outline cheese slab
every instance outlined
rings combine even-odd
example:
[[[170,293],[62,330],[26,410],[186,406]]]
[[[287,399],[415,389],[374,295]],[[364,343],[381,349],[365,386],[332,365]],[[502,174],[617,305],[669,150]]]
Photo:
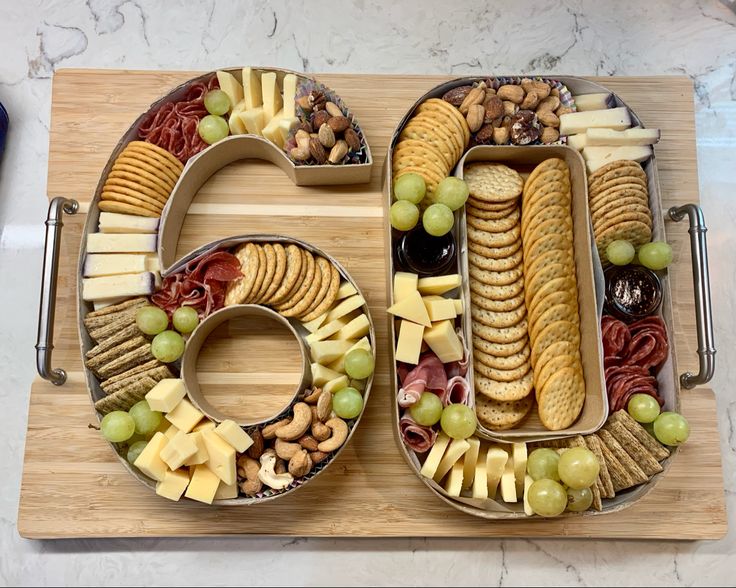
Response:
[[[233,75],[225,71],[217,71],[216,74],[220,89],[225,92],[230,100],[230,108],[231,110],[244,98],[243,93],[243,86]]]
[[[480,448],[480,440],[476,437],[471,437],[466,440],[470,446],[463,459],[463,472],[462,489],[469,489],[473,483],[476,467],[478,461]]]
[[[463,475],[464,468],[463,459],[462,459],[454,463],[447,477],[445,484],[445,490],[449,496],[455,497],[459,497],[462,489],[464,473]]]
[[[354,318],[337,332],[335,336],[336,339],[349,339],[356,340],[368,334],[370,329],[370,323],[367,316],[365,314],[361,314]]]
[[[440,432],[425,461],[420,471],[421,475],[428,478],[434,478],[436,472],[444,455],[447,448],[451,442],[451,438],[443,432]]]
[[[481,450],[477,459],[472,485],[472,497],[476,499],[488,499],[489,495],[487,471],[487,449],[485,450]]]
[[[352,283],[346,281],[341,284],[338,290],[337,296],[336,300],[341,300],[358,293]]]
[[[447,275],[420,278],[417,283],[417,289],[421,294],[440,295],[450,291],[460,286],[461,284],[461,276],[458,274],[449,274]]]
[[[488,491],[489,498],[495,498],[498,486],[505,470],[506,464],[509,459],[508,453],[500,447],[495,446],[489,448],[486,457],[486,467]]]
[[[82,298],[87,301],[117,297],[129,297],[154,294],[156,286],[156,275],[152,272],[141,272],[143,273],[114,275],[98,277],[84,278],[82,282]]]
[[[453,319],[457,316],[456,306],[454,300],[440,297],[435,298],[423,297],[423,301],[430,319],[433,322],[444,320]]]
[[[387,309],[387,312],[397,317],[428,327],[432,325],[427,309],[418,291],[414,291],[401,300],[397,302]]]
[[[238,488],[237,482],[230,484],[226,484],[221,480],[213,500],[220,500],[237,498],[239,493]]]
[[[582,112],[607,109],[609,102],[612,98],[611,94],[607,92],[602,93],[594,93],[574,96],[573,99],[575,103],[576,109],[578,112]]]
[[[533,516],[534,512],[529,502],[528,497],[529,488],[530,488],[534,481],[532,477],[527,474],[524,479],[523,488],[523,501],[524,511],[527,516]]]
[[[309,346],[316,342],[324,340],[339,332],[344,327],[348,324],[349,321],[343,318],[339,318],[328,323],[306,337],[306,341]]]
[[[296,117],[296,97],[297,77],[293,74],[286,74],[283,79],[282,85],[283,89],[283,108],[285,117],[295,119]]]
[[[418,278],[417,274],[406,272],[396,272],[394,276],[394,302],[398,302],[404,299],[417,290]]]
[[[255,108],[239,112],[238,115],[248,134],[261,135],[265,125],[264,120],[264,114],[263,107],[260,106]]]
[[[146,254],[88,254],[85,258],[83,269],[83,277],[97,277],[123,274],[140,273],[148,271]]]
[[[628,146],[620,147],[598,146],[587,146],[583,148],[582,154],[591,173],[601,167],[615,161],[624,160],[628,160],[642,162],[646,161],[652,154],[652,148],[648,145],[642,146]]]
[[[339,391],[345,388],[349,385],[349,379],[347,375],[343,374],[332,380],[331,380],[324,384],[323,390],[334,394]]]
[[[242,69],[242,76],[243,92],[246,105],[246,111],[251,111],[256,108],[262,106],[261,76],[259,72],[250,67],[246,67]]]
[[[160,454],[161,459],[166,463],[170,470],[176,470],[185,464],[186,460],[196,454],[198,450],[197,446],[193,439],[179,429],[175,435],[171,438],[162,450]]]
[[[449,363],[455,361],[462,361],[464,354],[464,348],[455,330],[454,321],[450,320],[446,320],[432,324],[431,328],[424,330],[423,339],[443,363]]]
[[[157,234],[123,233],[89,233],[87,236],[87,253],[152,253],[156,252],[157,242]]]
[[[561,135],[570,135],[585,132],[590,128],[608,128],[616,130],[622,130],[631,127],[631,118],[627,107],[619,107],[617,108],[605,109],[582,112],[565,113],[560,116],[560,124],[559,131]]]
[[[606,128],[589,129],[585,134],[586,138],[586,146],[608,146],[612,147],[621,146],[640,146],[653,145],[659,141],[661,135],[659,129],[652,129],[632,128],[620,131]]]
[[[205,463],[209,458],[201,431],[193,431],[187,435],[196,446],[198,451],[184,461],[184,466],[192,466]],[[212,423],[212,424],[214,428],[214,423]]]
[[[461,439],[453,439],[450,444],[441,460],[433,477],[436,483],[440,483],[445,476],[456,462],[461,459],[470,448],[470,444],[467,440]]]
[[[245,101],[242,100],[234,106],[228,118],[228,123],[231,134],[235,135],[248,133],[246,127],[240,115],[245,111]]]
[[[283,116],[282,111],[280,111],[274,115],[261,131],[262,136],[278,146],[283,147],[283,138],[279,130],[279,123]],[[264,111],[264,121],[269,117]]]
[[[416,365],[419,361],[422,346],[425,327],[416,323],[406,320],[402,320],[400,325],[398,339],[395,354],[396,361],[398,361]]]
[[[157,232],[159,225],[160,219],[119,213],[104,212],[100,212],[98,223],[99,232],[104,233],[124,233],[133,234],[137,233],[148,234],[152,234]]]
[[[513,459],[509,459],[506,463],[504,471],[501,477],[500,487],[502,500],[507,503],[513,503],[517,502],[517,494],[516,483]]]
[[[318,317],[308,322],[302,324],[303,327],[307,329],[310,333],[314,333],[323,325],[325,321],[327,316],[327,311]]]
[[[326,320],[327,323],[342,317],[357,309],[366,303],[363,297],[359,295],[354,295],[342,301],[332,308],[327,315]]]
[[[527,461],[528,456],[526,443],[522,442],[513,443],[512,454],[512,461],[513,461],[517,495],[521,496],[524,486],[524,476],[526,475]]]
[[[264,110],[264,119],[268,125],[271,121],[282,108],[282,97],[278,86],[276,72],[264,72],[261,76],[262,101]]]

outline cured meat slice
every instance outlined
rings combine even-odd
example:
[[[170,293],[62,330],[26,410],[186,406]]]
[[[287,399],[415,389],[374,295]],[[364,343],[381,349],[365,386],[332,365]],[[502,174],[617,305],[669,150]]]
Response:
[[[470,396],[470,387],[468,381],[464,376],[454,376],[447,382],[447,392],[445,396],[445,400],[444,405],[453,404],[467,404]]]
[[[401,416],[399,424],[400,432],[403,442],[411,449],[417,453],[424,453],[432,447],[437,437],[438,433],[431,428],[417,424],[407,411]]]
[[[444,365],[433,352],[427,352],[421,356],[418,365],[406,374],[401,381],[401,385],[398,395],[398,402],[401,407],[405,408],[417,402],[424,391],[429,391],[438,395],[446,406],[448,380]]]

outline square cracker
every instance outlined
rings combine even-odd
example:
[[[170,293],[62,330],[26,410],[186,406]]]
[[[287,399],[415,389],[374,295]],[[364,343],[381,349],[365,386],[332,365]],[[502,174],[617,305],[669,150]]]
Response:
[[[613,422],[605,425],[605,430],[609,431],[612,435],[648,477],[652,476],[663,471],[663,468],[650,452],[619,422]]]
[[[607,463],[600,445],[600,439],[594,435],[584,437],[587,448],[591,450],[597,457],[600,465],[599,474],[597,482],[600,486],[601,490],[601,496],[604,498],[615,498],[614,486],[609,471]]]
[[[636,421],[623,409],[611,414],[608,423],[619,422],[652,454],[657,461],[661,461],[669,457],[670,451],[658,442]]]
[[[626,470],[636,485],[644,483],[648,481],[649,477],[629,455],[611,433],[605,429],[601,429],[597,434],[603,442],[620,463]]]

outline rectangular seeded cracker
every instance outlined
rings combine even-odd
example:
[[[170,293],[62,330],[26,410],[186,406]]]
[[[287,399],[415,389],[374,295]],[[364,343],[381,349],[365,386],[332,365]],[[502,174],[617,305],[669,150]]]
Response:
[[[670,454],[669,450],[657,441],[636,421],[623,409],[611,415],[608,422],[618,422],[622,425],[638,440],[657,461],[661,461],[667,458]]]
[[[609,472],[613,486],[614,492],[618,492],[636,485],[634,481],[626,470],[617,459],[615,456],[598,435],[591,435],[598,439],[598,442]]]
[[[152,379],[156,382],[166,378],[174,378],[167,365],[162,365],[134,375],[122,380],[113,383],[103,389],[106,394],[111,394],[130,385],[143,378],[147,377]]]
[[[106,325],[119,319],[126,315],[135,314],[139,308],[148,304],[146,298],[136,298],[117,305],[110,306],[100,310],[89,313],[84,317],[83,323],[88,330],[96,329]]]
[[[160,366],[164,364],[155,359],[136,366],[126,371],[111,377],[105,380],[100,384],[103,391],[107,391],[113,384],[119,382],[137,374],[141,374],[147,371]]]
[[[605,428],[619,443],[646,475],[650,477],[664,470],[659,463],[645,447],[619,422],[610,422]]]
[[[144,297],[136,297],[114,305],[111,305],[99,310],[89,312],[86,316],[86,318],[95,318],[112,314],[122,311],[147,305],[149,301]]]
[[[87,352],[86,355],[87,359],[94,357],[111,349],[117,345],[135,337],[141,335],[141,333],[135,324],[131,324],[114,335],[105,339]]]
[[[599,437],[619,462],[626,470],[636,485],[647,482],[649,478],[639,466],[629,455],[615,438],[606,429],[601,429],[598,433]]]
[[[153,357],[150,350],[150,345],[146,340],[146,344],[131,351],[98,368],[98,375],[103,378],[109,377],[120,373],[134,366],[151,360]]]
[[[600,484],[601,496],[604,498],[614,498],[615,496],[614,486],[611,477],[607,463],[600,445],[600,439],[594,435],[589,435],[584,438],[587,448],[593,452],[599,460],[600,468],[597,482]]]
[[[88,329],[88,333],[93,340],[98,343],[116,334],[121,330],[135,323],[136,317],[135,311],[131,312],[124,312],[115,320],[102,326]]]
[[[95,409],[104,414],[117,410],[127,411],[136,403],[144,399],[145,395],[157,384],[152,378],[144,377],[131,385],[99,400],[95,404]]]
[[[100,376],[100,370],[104,369],[107,365],[121,357],[139,348],[150,345],[146,339],[140,335],[131,339],[126,340],[106,351],[85,361],[85,366]]]

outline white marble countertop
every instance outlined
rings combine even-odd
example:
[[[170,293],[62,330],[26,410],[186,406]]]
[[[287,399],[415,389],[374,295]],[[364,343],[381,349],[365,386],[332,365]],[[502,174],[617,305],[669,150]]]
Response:
[[[649,585],[734,585],[736,532],[736,402],[731,393],[736,380],[736,342],[733,319],[716,321],[718,368],[712,384],[717,391],[725,482],[731,531],[723,541],[698,543],[575,542],[556,540],[289,540],[244,538],[196,540],[28,541],[17,536],[16,522],[29,387],[35,372],[33,352],[46,199],[46,179],[51,77],[57,67],[209,69],[235,64],[271,64],[309,72],[375,72],[457,74],[526,72],[586,75],[686,74],[695,81],[700,195],[708,224],[713,303],[716,317],[735,316],[736,273],[733,268],[736,209],[736,17],[727,0],[598,2],[547,0],[502,3],[427,1],[419,3],[353,0],[339,3],[318,3],[131,0],[38,0],[34,2],[0,1],[0,99],[12,116],[9,142],[0,169],[0,308],[3,312],[0,348],[0,464],[0,585],[59,584],[354,584]]]

